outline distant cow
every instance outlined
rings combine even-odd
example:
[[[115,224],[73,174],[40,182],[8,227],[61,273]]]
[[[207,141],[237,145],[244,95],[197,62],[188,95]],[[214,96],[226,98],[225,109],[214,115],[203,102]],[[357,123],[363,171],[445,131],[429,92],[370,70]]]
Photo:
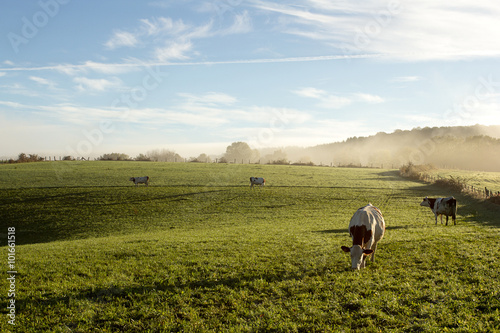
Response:
[[[129,180],[133,182],[134,182],[135,186],[138,186],[138,184],[142,183],[146,185],[147,187],[149,184],[149,177],[147,176],[143,177],[131,177]]]
[[[250,177],[250,186],[253,188],[254,185],[260,185],[261,187],[265,185],[265,179],[261,177]]]
[[[383,217],[381,211],[370,203],[367,206],[360,208],[355,212],[350,221],[348,230],[352,238],[353,244],[351,248],[342,245],[341,249],[345,252],[349,252],[351,257],[351,268],[354,270],[358,270],[365,267],[366,256],[372,255],[371,261],[375,262],[375,252],[377,247],[377,243],[383,238],[385,231],[385,222]]]
[[[455,226],[456,224],[456,215],[457,209],[456,200],[454,197],[440,198],[431,198],[425,197],[420,205],[431,208],[432,211],[435,215],[435,224],[437,224],[438,215],[441,215],[441,223],[442,225],[443,215],[447,216],[446,217],[446,225],[448,225],[448,217],[451,216]]]

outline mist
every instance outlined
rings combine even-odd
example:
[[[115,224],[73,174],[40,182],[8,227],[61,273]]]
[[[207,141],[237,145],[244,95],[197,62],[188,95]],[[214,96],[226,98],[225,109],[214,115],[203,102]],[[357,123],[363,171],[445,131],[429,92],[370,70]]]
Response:
[[[344,141],[305,148],[296,147],[272,148],[260,150],[264,163],[272,163],[274,155],[293,163],[338,166],[360,166],[390,168],[397,168],[409,162],[416,164],[431,164],[438,168],[448,168],[483,171],[500,171],[500,126],[488,126],[476,125],[472,126],[420,128],[409,130],[397,130],[392,133],[385,133],[381,132],[369,137],[353,137]]]

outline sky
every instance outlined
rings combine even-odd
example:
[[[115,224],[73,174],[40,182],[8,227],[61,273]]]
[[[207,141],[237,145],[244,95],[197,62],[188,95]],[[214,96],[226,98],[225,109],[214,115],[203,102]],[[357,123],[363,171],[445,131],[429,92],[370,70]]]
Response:
[[[232,142],[245,141],[253,148],[295,146],[306,147],[384,132],[421,127],[500,124],[500,2],[488,0],[423,1],[387,0],[346,1],[312,0],[301,1],[235,0],[153,0],[149,1],[113,0],[100,1],[52,0],[27,1],[5,0],[0,15],[0,158],[15,157],[20,153],[54,156],[94,157],[113,152],[134,156],[156,149],[172,150],[184,157],[196,157],[201,154],[222,154]]]

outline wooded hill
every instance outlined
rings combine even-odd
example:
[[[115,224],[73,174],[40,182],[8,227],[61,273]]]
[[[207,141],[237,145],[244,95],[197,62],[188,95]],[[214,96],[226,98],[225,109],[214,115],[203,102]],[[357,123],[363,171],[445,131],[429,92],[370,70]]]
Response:
[[[406,163],[411,162],[415,164],[432,164],[439,168],[452,168],[487,171],[500,171],[500,126],[488,126],[476,125],[474,126],[438,127],[415,128],[411,130],[397,130],[392,133],[379,132],[375,135],[366,137],[353,137],[341,142],[327,144],[306,148],[289,147],[280,149],[280,153],[286,153],[287,159],[292,162],[297,161],[303,163],[311,162],[317,164],[340,166],[350,165],[355,166],[367,166],[391,168],[397,168]],[[261,151],[261,157],[267,152]]]

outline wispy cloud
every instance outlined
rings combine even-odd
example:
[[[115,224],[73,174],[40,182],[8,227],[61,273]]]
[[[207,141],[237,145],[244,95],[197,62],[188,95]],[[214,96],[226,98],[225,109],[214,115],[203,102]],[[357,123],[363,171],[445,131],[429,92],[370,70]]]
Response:
[[[173,42],[169,43],[164,47],[160,47],[156,48],[154,53],[155,57],[158,61],[165,62],[173,60],[181,60],[188,59],[187,53],[191,50],[193,46],[191,42],[187,41],[185,42]]]
[[[319,0],[310,0],[307,7],[285,4],[278,4],[270,1],[256,0],[252,4],[258,9],[281,16],[277,21],[281,24],[280,31],[287,34],[293,34],[306,38],[319,40],[336,47],[345,54],[358,54],[365,53],[382,54],[386,57],[407,60],[458,59],[473,57],[500,56],[500,44],[496,42],[500,39],[500,3],[484,0],[467,0],[456,2],[440,2],[425,0],[410,4],[400,1],[370,0],[361,6],[343,1],[336,3]],[[480,12],[482,19],[477,19]]]
[[[292,91],[295,94],[302,97],[311,98],[316,100],[319,102],[315,105],[322,108],[329,108],[338,109],[349,105],[356,102],[372,104],[376,104],[385,102],[385,99],[379,96],[371,94],[363,93],[354,93],[341,95],[337,94],[331,94],[326,91],[312,87],[307,87]]]
[[[251,30],[251,21],[247,11],[234,15],[234,20],[230,26],[219,26],[215,28],[213,20],[209,20],[207,23],[196,25],[187,24],[182,20],[174,20],[168,17],[158,17],[139,20],[136,27],[128,31],[119,30],[114,32],[112,36],[103,44],[109,49],[115,49],[121,47],[153,46],[154,45],[162,44],[165,46],[156,46],[152,55],[156,61],[185,60],[190,58],[189,54],[194,48],[193,40],[225,35],[246,33]]]
[[[319,89],[311,87],[305,87],[307,88],[302,88],[293,92],[298,95],[304,97],[316,98],[320,98],[326,95],[327,93],[326,91]]]
[[[376,104],[385,102],[384,98],[383,98],[379,96],[370,94],[362,93],[355,93],[354,96],[357,100],[371,104]]]
[[[50,88],[54,88],[56,87],[56,83],[50,80],[40,77],[34,76],[30,76],[29,79],[41,85],[42,85],[46,86]]]
[[[89,70],[100,71],[104,73],[119,73],[151,66],[167,67],[186,66],[224,65],[237,64],[254,64],[271,63],[304,62],[331,61],[353,59],[363,59],[380,58],[384,56],[380,54],[360,54],[358,55],[333,55],[315,56],[293,57],[271,58],[244,59],[236,60],[210,61],[175,62],[147,61],[135,61],[116,63],[104,63],[86,62],[82,64],[64,64],[44,66],[22,67],[10,67],[0,68],[0,71],[11,72],[40,71],[57,71],[68,74],[75,75],[78,71]]]
[[[114,49],[120,47],[134,47],[139,44],[137,43],[139,42],[136,36],[130,32],[118,31],[114,33],[114,34],[105,44],[106,47],[110,49]]]
[[[423,80],[424,79],[420,76],[399,76],[401,77],[396,77],[391,80],[393,82],[407,83],[408,82],[415,82]]]
[[[107,90],[119,88],[122,84],[121,80],[117,78],[107,79],[92,79],[85,77],[76,77],[72,79],[77,85],[77,90],[82,91],[80,92],[97,91],[101,92]]]

